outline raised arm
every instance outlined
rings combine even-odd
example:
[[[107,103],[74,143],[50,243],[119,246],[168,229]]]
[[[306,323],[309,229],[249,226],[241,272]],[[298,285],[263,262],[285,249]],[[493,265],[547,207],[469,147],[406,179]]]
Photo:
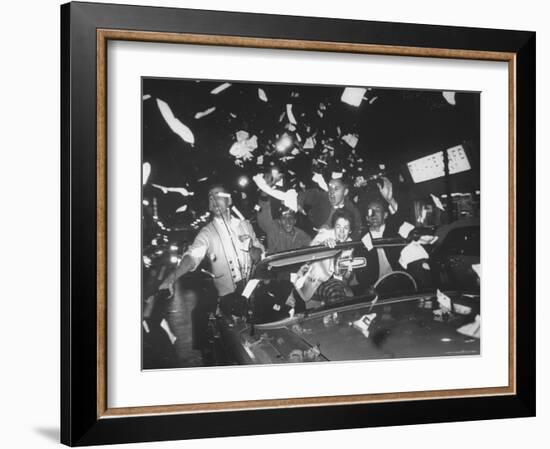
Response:
[[[271,233],[275,228],[275,224],[272,215],[271,205],[271,201],[268,197],[267,199],[260,199],[259,204],[261,209],[257,215],[258,224],[263,231],[267,234]]]

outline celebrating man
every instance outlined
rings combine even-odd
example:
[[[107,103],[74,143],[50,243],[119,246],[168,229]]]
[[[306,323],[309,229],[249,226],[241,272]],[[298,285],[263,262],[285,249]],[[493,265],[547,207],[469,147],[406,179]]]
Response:
[[[187,272],[195,270],[207,255],[210,261],[213,281],[220,297],[230,294],[241,288],[247,280],[252,268],[252,263],[259,260],[264,248],[257,239],[252,227],[248,221],[235,218],[231,216],[230,207],[232,203],[230,195],[222,185],[215,185],[209,189],[209,209],[213,216],[212,221],[200,230],[193,243],[189,246],[177,268],[161,284],[160,289],[170,289],[173,293],[173,285],[176,280]]]
[[[257,216],[258,224],[262,230],[266,233],[268,253],[273,253],[305,247],[309,245],[311,238],[301,229],[296,227],[296,215],[294,211],[285,207],[281,208],[280,218],[275,220],[272,215],[271,208],[271,202],[269,198],[260,200],[259,204],[261,208]]]
[[[317,189],[308,189],[302,192],[298,192],[291,190],[284,192],[277,191],[267,184],[262,174],[254,176],[254,180],[260,189],[269,195],[279,199],[286,205],[302,212],[306,214],[312,224],[317,230],[330,228],[333,214],[338,210],[345,210],[352,216],[352,239],[358,239],[360,236],[362,220],[361,215],[355,205],[348,198],[349,190],[348,186],[342,177],[338,178],[333,178],[326,187],[328,191],[324,191]]]

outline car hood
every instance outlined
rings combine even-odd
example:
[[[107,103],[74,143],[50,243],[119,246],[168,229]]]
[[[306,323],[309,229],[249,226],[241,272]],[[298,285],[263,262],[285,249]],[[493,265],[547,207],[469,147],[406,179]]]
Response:
[[[444,320],[439,318],[433,311],[437,306],[435,299],[421,298],[396,299],[375,305],[353,305],[316,313],[302,319],[292,320],[281,326],[268,326],[258,330],[262,335],[272,337],[280,342],[302,341],[310,347],[319,351],[322,358],[331,361],[340,361],[439,356],[476,355],[480,353],[480,339],[465,336],[457,332],[457,328],[473,320],[473,314],[464,315],[454,314]]]

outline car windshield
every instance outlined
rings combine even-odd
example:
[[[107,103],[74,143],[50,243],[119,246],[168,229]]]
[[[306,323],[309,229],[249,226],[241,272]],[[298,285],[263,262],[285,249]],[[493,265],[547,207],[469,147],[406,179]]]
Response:
[[[272,322],[288,318],[296,314],[307,313],[359,302],[372,300],[377,297],[384,298],[415,293],[417,289],[416,281],[406,272],[395,272],[381,278],[373,285],[369,280],[369,268],[361,242],[351,242],[338,245],[334,248],[314,247],[269,256],[260,263],[254,272],[249,301],[254,323],[259,324]],[[383,243],[387,245],[403,246],[403,241],[391,241]]]

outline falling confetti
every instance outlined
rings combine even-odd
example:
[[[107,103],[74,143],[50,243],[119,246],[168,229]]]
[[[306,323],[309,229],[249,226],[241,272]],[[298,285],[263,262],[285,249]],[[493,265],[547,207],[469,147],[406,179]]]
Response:
[[[150,99],[151,97],[152,96],[148,94],[144,94],[146,95],[143,95],[143,99],[144,101]]]
[[[258,156],[257,161],[256,159],[257,165],[262,165],[264,161],[264,157],[265,156],[262,155]]]
[[[400,227],[398,231],[399,235],[403,238],[406,239],[410,233],[415,227],[411,224],[405,221],[404,221]]]
[[[149,178],[151,171],[151,167],[150,163],[146,162],[143,164],[142,171],[142,182],[144,186],[147,182]]]
[[[239,219],[244,221],[245,219],[245,218],[239,210],[234,206],[233,207],[232,205],[231,210]]]
[[[412,242],[405,246],[401,252],[399,260],[399,264],[405,269],[407,269],[408,265],[413,262],[420,260],[429,259],[429,255],[421,244],[417,242]]]
[[[184,212],[187,210],[188,206],[189,205],[184,205],[180,207],[175,211],[175,213],[179,213]]]
[[[258,95],[259,99],[265,102],[268,102],[268,99],[266,94],[264,90],[260,88],[258,88]]]
[[[369,101],[369,104],[373,104],[378,98],[378,96],[376,96],[372,97]]]
[[[436,196],[432,194],[430,194],[431,197],[434,203],[437,208],[443,211],[445,211],[445,209],[440,199]]]
[[[308,137],[305,142],[303,148],[306,149],[313,149],[315,146],[315,139],[312,137]]]
[[[237,142],[233,144],[229,151],[230,154],[238,159],[249,160],[253,158],[252,152],[258,147],[257,141],[257,137],[255,135],[249,138],[249,133],[245,131],[241,130],[236,133]]]
[[[286,111],[289,121],[294,125],[298,124],[297,123],[292,111],[292,104],[286,104]]]
[[[184,141],[189,143],[193,145],[195,141],[194,136],[191,130],[185,125],[175,117],[172,111],[167,103],[157,98],[157,104],[161,114],[172,131],[180,136]]]
[[[197,120],[210,114],[216,110],[216,107],[211,107],[204,111],[196,113],[194,117]]]
[[[445,91],[441,93],[443,94],[442,95],[447,102],[451,105],[456,105],[455,92]]]
[[[186,189],[187,188],[179,187],[168,187],[156,184],[152,184],[153,186],[159,189],[165,194],[170,192],[174,193],[178,193],[182,195],[183,196],[193,196],[195,192],[191,192]]]
[[[227,83],[227,82],[220,85],[215,88],[210,92],[212,95],[216,95],[220,93],[225,90],[231,86],[231,83]]]
[[[344,140],[351,148],[355,148],[358,142],[358,136],[355,134],[347,134],[343,136],[342,135],[342,140]]]
[[[348,104],[352,106],[358,107],[361,103],[364,95],[367,89],[365,88],[346,87],[341,97],[341,101]]]
[[[203,182],[209,179],[207,178],[209,177],[204,177],[199,179],[198,178],[197,182]]]
[[[328,191],[328,186],[322,175],[318,173],[314,173],[312,179],[322,190],[327,191]]]

